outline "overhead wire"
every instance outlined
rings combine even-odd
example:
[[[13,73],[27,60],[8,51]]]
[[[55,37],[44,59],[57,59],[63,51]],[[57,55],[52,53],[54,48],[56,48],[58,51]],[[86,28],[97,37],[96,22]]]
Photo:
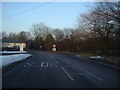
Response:
[[[47,2],[45,3],[44,3],[35,7],[22,11],[12,15],[2,18],[3,20],[17,16],[23,14],[32,10],[38,8],[42,7],[48,4],[53,3],[51,2]]]

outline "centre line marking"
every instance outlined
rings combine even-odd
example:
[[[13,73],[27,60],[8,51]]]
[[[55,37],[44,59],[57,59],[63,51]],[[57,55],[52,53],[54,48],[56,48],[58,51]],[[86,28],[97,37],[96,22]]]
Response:
[[[62,67],[61,66],[62,69],[68,76],[72,81],[74,80],[68,72]]]
[[[59,64],[59,62],[55,60],[51,55],[50,58],[53,59],[53,61],[57,64]]]

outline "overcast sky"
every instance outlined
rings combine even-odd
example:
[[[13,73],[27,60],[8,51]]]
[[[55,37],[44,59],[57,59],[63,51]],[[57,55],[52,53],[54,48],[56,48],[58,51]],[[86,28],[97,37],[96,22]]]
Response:
[[[61,28],[61,29],[66,27],[73,28],[75,27],[77,23],[77,19],[80,14],[80,13],[84,13],[89,12],[90,8],[89,6],[93,6],[94,4],[94,2],[54,2],[50,3],[42,2],[3,2],[2,5],[2,23],[3,25],[2,30],[8,33],[13,32],[17,33],[23,30],[25,31],[29,31],[29,30],[32,25],[32,24],[36,24],[42,22],[44,23],[48,26],[52,28]]]

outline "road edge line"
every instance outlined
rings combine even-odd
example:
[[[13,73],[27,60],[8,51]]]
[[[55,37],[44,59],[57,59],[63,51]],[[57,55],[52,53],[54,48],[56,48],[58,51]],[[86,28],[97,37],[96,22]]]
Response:
[[[70,74],[62,67],[61,68],[68,76],[72,81],[74,80]]]

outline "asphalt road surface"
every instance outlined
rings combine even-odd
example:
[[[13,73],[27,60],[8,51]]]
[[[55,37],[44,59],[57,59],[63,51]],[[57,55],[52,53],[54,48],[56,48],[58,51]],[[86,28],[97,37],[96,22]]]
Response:
[[[64,54],[52,53],[49,52],[35,51],[36,50],[32,51],[32,57],[25,61],[19,64],[14,66],[15,67],[2,74],[2,87],[5,88],[119,88],[120,81],[119,76],[119,69],[110,67],[105,65],[100,64],[93,61],[88,60],[80,58],[80,57]]]

